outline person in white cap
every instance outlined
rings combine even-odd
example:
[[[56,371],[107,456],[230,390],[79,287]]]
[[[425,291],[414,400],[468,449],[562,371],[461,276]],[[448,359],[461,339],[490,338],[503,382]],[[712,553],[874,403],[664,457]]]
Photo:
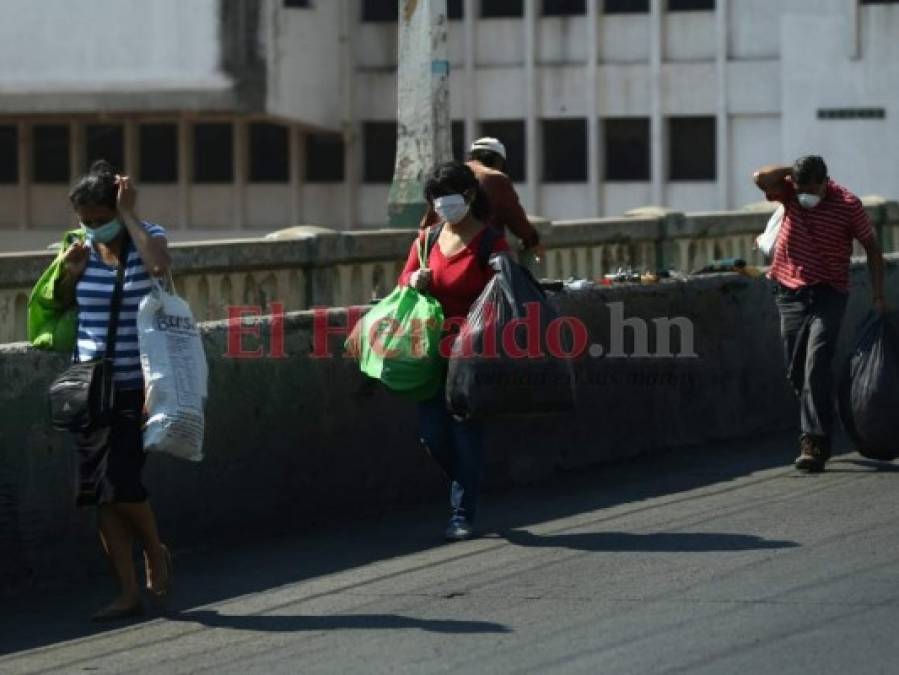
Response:
[[[502,142],[493,137],[484,137],[476,140],[471,146],[466,164],[472,169],[489,202],[490,213],[486,220],[487,224],[496,228],[502,233],[506,227],[521,241],[523,250],[536,249],[537,253],[542,253],[539,234],[527,218],[511,180],[504,172],[506,164],[506,148]],[[420,225],[422,229],[438,223],[440,219],[433,207],[429,207]]]

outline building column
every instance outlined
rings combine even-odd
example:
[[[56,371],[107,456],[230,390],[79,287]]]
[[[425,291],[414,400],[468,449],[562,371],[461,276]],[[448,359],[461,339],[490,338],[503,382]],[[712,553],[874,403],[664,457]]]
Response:
[[[192,126],[187,117],[183,116],[178,119],[178,180],[180,227],[188,230],[192,224],[191,191],[193,168],[193,137]]]
[[[342,132],[344,147],[344,193],[343,228],[349,230],[355,229],[358,223],[359,193],[361,158],[358,148],[360,131],[355,112],[355,86],[356,69],[354,43],[355,28],[358,20],[358,5],[355,0],[340,0],[339,11],[340,31],[339,40],[341,45],[340,56],[340,75],[342,119]]]
[[[602,146],[598,88],[599,48],[599,25],[602,0],[587,0],[587,53],[586,76],[588,135],[588,176],[591,216],[602,216],[603,206],[601,202],[603,171]]]
[[[464,66],[465,70],[464,85],[465,125],[464,144],[466,151],[478,136],[477,125],[477,84],[476,63],[477,49],[476,26],[476,0],[464,0],[463,13],[464,48]]]
[[[291,225],[298,225],[304,221],[302,193],[305,176],[305,146],[304,137],[299,126],[292,123],[289,127],[290,188],[291,196],[290,209]]]
[[[665,193],[667,148],[665,121],[662,108],[662,68],[664,37],[663,25],[664,9],[662,0],[650,0],[650,74],[651,90],[650,131],[651,153],[651,201],[654,206],[664,206],[666,197]]]
[[[860,14],[862,10],[859,0],[844,0],[846,5],[848,38],[847,42],[848,48],[848,57],[852,60],[857,60],[862,58],[861,49],[861,18]]]
[[[234,211],[233,227],[238,230],[245,228],[247,207],[246,200],[246,187],[248,176],[248,158],[247,121],[239,117],[232,122],[233,128],[232,138],[233,144],[233,175]]]
[[[540,92],[537,66],[538,22],[536,0],[524,0],[524,51],[526,98],[526,181],[528,188],[528,199],[527,210],[533,214],[538,214],[541,208],[540,191],[539,159],[540,155],[539,112]]]
[[[716,0],[716,64],[717,86],[716,135],[716,174],[718,190],[718,209],[723,210],[731,209],[730,140],[730,126],[728,80],[729,28],[729,0]]]
[[[30,189],[32,177],[32,171],[31,152],[32,148],[31,137],[31,124],[21,120],[18,124],[18,213],[19,229],[27,229],[31,227],[31,200]]]
[[[124,165],[122,171],[134,178],[139,179],[139,152],[138,131],[137,122],[130,117],[125,119],[123,126],[123,139],[124,143],[123,154]]]

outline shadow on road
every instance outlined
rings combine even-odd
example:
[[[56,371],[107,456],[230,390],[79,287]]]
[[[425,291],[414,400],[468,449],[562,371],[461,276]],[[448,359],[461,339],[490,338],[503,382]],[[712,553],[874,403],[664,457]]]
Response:
[[[527,547],[565,548],[584,551],[605,552],[698,552],[738,551],[790,548],[799,546],[797,542],[790,541],[768,540],[752,535],[721,533],[657,533],[637,534],[621,532],[599,532],[550,535],[537,535],[521,530],[512,530],[502,533],[506,540],[516,545]]]
[[[386,629],[390,630],[417,629],[429,632],[457,634],[508,633],[513,632],[505,625],[484,621],[469,621],[434,619],[422,619],[390,614],[355,614],[314,616],[310,615],[224,615],[210,610],[196,610],[173,615],[166,617],[174,621],[195,622],[207,627],[269,632],[290,632],[359,629]]]

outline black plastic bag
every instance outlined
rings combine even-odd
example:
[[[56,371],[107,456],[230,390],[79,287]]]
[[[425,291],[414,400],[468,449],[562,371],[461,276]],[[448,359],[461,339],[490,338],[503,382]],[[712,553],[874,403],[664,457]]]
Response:
[[[575,342],[570,324],[561,319],[529,271],[516,263],[505,253],[491,257],[490,264],[496,273],[473,305],[453,344],[448,367],[446,394],[448,410],[459,419],[480,419],[562,413],[573,410],[575,401],[574,372],[570,356]]]
[[[873,459],[887,461],[899,458],[899,326],[896,315],[890,316],[872,316],[860,328],[855,347],[844,368],[839,387],[839,403],[840,415],[847,432],[861,455]]]

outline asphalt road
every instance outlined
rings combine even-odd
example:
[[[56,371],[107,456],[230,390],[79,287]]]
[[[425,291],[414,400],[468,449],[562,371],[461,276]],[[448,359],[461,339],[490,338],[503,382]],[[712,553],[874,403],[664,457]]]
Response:
[[[482,539],[448,546],[439,542],[445,513],[439,505],[295,537],[176,552],[177,597],[169,613],[117,626],[92,626],[83,618],[108,598],[111,588],[102,580],[74,589],[34,592],[3,604],[0,623],[0,673],[316,673],[549,672],[572,673],[899,673],[899,467],[841,454],[824,475],[804,476],[790,469],[794,440],[778,437],[672,453],[560,477],[551,484],[486,496]]]

